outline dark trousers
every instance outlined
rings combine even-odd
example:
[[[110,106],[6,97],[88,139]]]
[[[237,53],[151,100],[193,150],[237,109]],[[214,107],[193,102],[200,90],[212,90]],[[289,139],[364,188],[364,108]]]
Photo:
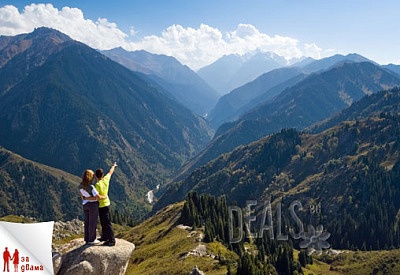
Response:
[[[84,238],[85,242],[93,242],[96,238],[96,234],[97,224],[99,212],[99,202],[97,201],[95,202],[87,202],[87,203],[83,205],[84,217]]]
[[[107,240],[105,241],[115,242],[114,232],[112,227],[110,219],[110,215],[109,206],[105,206],[107,207],[103,207],[99,208],[99,213],[100,221],[102,229],[102,236],[101,234],[102,239]]]

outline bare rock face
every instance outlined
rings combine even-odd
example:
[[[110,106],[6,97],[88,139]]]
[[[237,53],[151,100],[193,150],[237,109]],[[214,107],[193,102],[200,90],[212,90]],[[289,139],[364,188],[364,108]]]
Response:
[[[133,243],[120,239],[116,239],[116,245],[111,247],[99,245],[86,245],[83,239],[76,239],[59,248],[59,252],[53,256],[53,264],[54,274],[72,274],[76,275],[99,274],[125,274],[129,261],[129,259],[135,247]]]

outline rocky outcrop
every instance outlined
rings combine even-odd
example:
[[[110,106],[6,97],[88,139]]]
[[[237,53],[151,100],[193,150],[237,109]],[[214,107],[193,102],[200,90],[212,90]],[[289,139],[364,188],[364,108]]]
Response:
[[[72,219],[74,220],[62,222],[64,221],[58,221],[54,222],[53,233],[53,238],[54,240],[58,240],[71,237],[71,236],[83,234],[84,228],[83,222],[78,219]]]
[[[83,239],[76,239],[59,248],[59,252],[53,253],[53,265],[54,273],[59,275],[64,274],[84,275],[91,274],[125,274],[129,261],[129,259],[135,247],[133,243],[120,239],[116,239],[116,246],[111,247],[99,245],[86,245]]]
[[[205,275],[205,273],[199,269],[198,270],[197,264],[190,273],[190,275]]]

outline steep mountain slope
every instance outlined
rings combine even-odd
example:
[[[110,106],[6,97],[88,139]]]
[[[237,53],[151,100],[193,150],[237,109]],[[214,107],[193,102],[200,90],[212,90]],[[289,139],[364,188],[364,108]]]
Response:
[[[256,105],[273,98],[286,88],[293,85],[302,78],[302,73],[300,69],[296,68],[281,68],[273,70],[262,75],[256,79],[240,87],[221,97],[207,119],[210,121],[213,127],[217,128],[225,122],[237,120],[236,119],[240,116],[255,107]]]
[[[57,40],[52,37],[65,37],[55,30],[41,28],[30,34],[18,36],[14,38],[2,38],[2,52],[12,52],[15,46],[13,39],[30,46],[14,54],[0,69],[0,115],[1,127],[0,144],[6,148],[33,160],[79,175],[87,168],[108,167],[112,161],[118,161],[119,167],[110,191],[115,201],[126,207],[144,205],[144,197],[147,190],[162,182],[188,158],[195,154],[209,141],[209,131],[203,119],[193,115],[190,111],[155,88],[153,84],[94,50],[85,45],[69,39]],[[18,78],[7,77],[19,74]]]
[[[242,56],[236,55],[230,55],[222,57],[213,63],[198,70],[197,73],[212,87],[221,94],[223,95],[255,79],[262,74],[274,69],[285,66],[287,63],[284,58],[270,52],[258,52]]]
[[[221,97],[208,118],[215,129],[225,122],[233,121],[239,118],[239,117],[253,108],[267,101],[276,96],[286,88],[294,85],[303,79],[307,74],[324,71],[345,62],[368,62],[368,59],[357,54],[350,54],[345,56],[341,55],[337,55],[319,60],[311,60],[307,59],[292,66],[278,69],[265,73],[253,81],[242,86]]]
[[[217,131],[211,143],[194,159],[184,167],[181,174],[184,174],[224,153],[228,152],[237,146],[247,144],[269,134],[279,131],[284,128],[296,128],[301,130],[317,122],[328,118],[366,95],[385,89],[400,85],[400,79],[397,75],[368,62],[360,63],[342,63],[331,69],[320,73],[315,73],[285,90],[272,100],[258,106],[234,122],[223,124]]]
[[[400,240],[397,229],[399,225],[398,212],[400,208],[400,190],[398,184],[400,177],[400,115],[382,115],[358,121],[344,122],[319,134],[312,135],[299,133],[293,130],[285,130],[248,145],[239,147],[229,153],[222,155],[205,165],[196,169],[184,180],[176,183],[160,200],[160,204],[182,199],[189,191],[226,196],[229,202],[237,201],[238,205],[244,207],[247,200],[254,200],[258,201],[271,200],[272,204],[282,203],[282,209],[288,209],[290,204],[297,201],[303,205],[298,217],[314,226],[321,224],[331,233],[330,243],[334,248],[345,249],[353,248],[364,249],[381,249],[385,247],[400,247]],[[308,211],[318,205],[320,210],[317,215]]]
[[[30,72],[44,64],[51,55],[57,53],[63,49],[67,44],[64,43],[71,40],[69,37],[59,32],[49,31],[45,28],[37,28],[33,33],[29,34],[8,37],[4,36],[0,36],[0,77],[1,81],[0,86],[0,96],[4,95],[7,92],[14,86],[25,78]]]
[[[219,96],[216,91],[211,88],[207,83],[188,67],[183,65],[174,58],[169,56],[152,54],[143,50],[139,51],[128,52],[121,48],[114,49],[101,52],[113,60],[136,72],[140,72],[150,77],[181,103],[195,113],[202,116],[206,115],[214,106]]]
[[[0,146],[0,216],[11,215],[21,215],[30,217],[34,217],[40,220],[69,220],[81,215],[82,211],[79,199],[78,190],[78,185],[81,178],[60,170],[28,160],[5,149]]]
[[[204,67],[198,70],[197,74],[201,77],[213,88],[220,94],[222,95],[229,92],[228,84],[230,80],[236,72],[238,70],[239,70],[243,63],[243,59],[239,55],[232,54],[228,55],[225,55],[220,58],[211,64]]]
[[[390,90],[384,90],[377,93],[369,95],[363,98],[359,101],[354,103],[349,107],[340,112],[332,117],[324,121],[315,124],[306,129],[308,131],[312,133],[317,133],[321,132],[338,124],[345,121],[358,120],[372,116],[378,117],[382,113],[395,115],[400,113],[400,87],[397,87]]]
[[[397,75],[390,73],[371,63],[366,62],[360,63],[343,63],[335,67],[328,71],[318,74],[310,75],[307,79],[288,89],[281,94],[273,101],[262,105],[243,116],[242,120],[266,118],[272,119],[272,117],[283,116],[302,119],[292,123],[294,125],[281,125],[284,127],[296,127],[301,129],[306,125],[323,119],[349,106],[354,102],[359,100],[366,95],[371,94],[383,89],[388,89],[400,84],[400,79]]]

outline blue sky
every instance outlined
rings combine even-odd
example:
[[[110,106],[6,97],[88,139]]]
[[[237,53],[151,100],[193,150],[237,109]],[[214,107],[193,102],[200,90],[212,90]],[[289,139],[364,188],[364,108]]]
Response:
[[[97,1],[91,0],[36,2],[21,0],[23,1],[0,1],[0,35],[12,35],[31,31],[35,27],[43,25],[55,28],[94,48],[105,49],[121,46],[128,50],[144,49],[154,53],[171,55],[192,68],[197,69],[212,62],[224,54],[243,54],[257,50],[272,51],[289,59],[304,56],[320,58],[338,53],[343,54],[356,52],[381,64],[395,63],[400,65],[400,24],[397,18],[400,11],[400,1],[352,0],[249,0],[245,1],[223,0],[183,1],[185,0],[129,1]],[[16,10],[10,9],[12,5]]]

